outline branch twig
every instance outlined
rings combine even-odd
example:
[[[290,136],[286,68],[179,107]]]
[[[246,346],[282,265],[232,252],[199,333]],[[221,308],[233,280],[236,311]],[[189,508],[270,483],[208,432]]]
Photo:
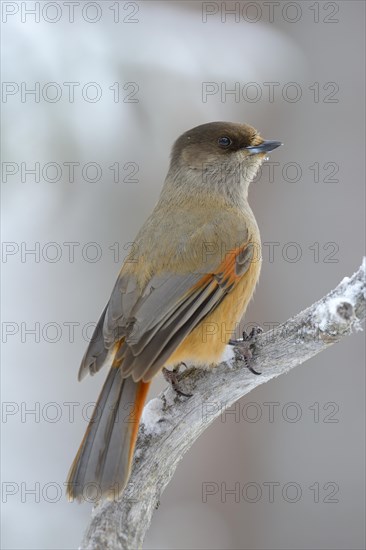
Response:
[[[223,410],[258,386],[304,362],[355,330],[361,330],[360,324],[365,318],[366,310],[365,270],[366,265],[365,260],[357,272],[350,278],[346,277],[335,289],[322,299],[272,331],[262,334],[256,338],[252,361],[253,368],[262,372],[262,376],[255,376],[245,367],[238,348],[234,347],[233,358],[208,371],[191,368],[183,373],[180,383],[184,392],[194,394],[190,399],[177,398],[171,388],[167,388],[159,397],[150,401],[145,408],[135,453],[134,465],[129,484],[120,500],[115,502],[104,501],[94,509],[91,522],[85,534],[81,548],[91,550],[133,550],[141,547],[150,523],[153,512],[159,502],[160,496],[172,477],[181,458],[199,436]]]

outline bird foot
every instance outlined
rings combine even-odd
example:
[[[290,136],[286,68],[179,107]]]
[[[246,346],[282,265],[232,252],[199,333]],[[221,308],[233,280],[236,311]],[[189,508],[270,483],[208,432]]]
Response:
[[[258,375],[262,374],[254,369],[251,365],[252,354],[253,356],[252,350],[255,344],[253,341],[257,335],[261,334],[264,330],[260,327],[254,327],[249,334],[245,331],[243,331],[241,340],[229,340],[229,344],[237,347],[240,351],[242,359],[247,367],[253,374]]]
[[[175,391],[177,395],[185,397],[192,397],[193,394],[189,394],[185,393],[180,389],[179,380],[179,371],[180,365],[176,365],[171,371],[164,367],[162,370],[162,373],[166,381],[171,384],[172,389]],[[182,364],[186,367],[185,363],[180,363]]]

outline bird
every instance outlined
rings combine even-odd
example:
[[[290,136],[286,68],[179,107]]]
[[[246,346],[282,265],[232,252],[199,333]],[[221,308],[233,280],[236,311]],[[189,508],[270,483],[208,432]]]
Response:
[[[260,232],[256,220],[248,202],[248,188],[269,152],[283,144],[279,141],[264,140],[256,129],[247,124],[230,122],[210,122],[195,127],[183,133],[173,144],[169,169],[156,205],[136,236],[131,254],[124,261],[109,300],[102,313],[81,363],[78,380],[107,367],[108,373],[84,437],[70,469],[67,480],[67,495],[69,500],[82,500],[87,486],[97,487],[98,499],[116,499],[121,495],[129,479],[140,420],[151,381],[162,369],[173,368],[188,361],[199,368],[209,368],[219,363],[232,334],[245,312],[258,280],[262,264]]]

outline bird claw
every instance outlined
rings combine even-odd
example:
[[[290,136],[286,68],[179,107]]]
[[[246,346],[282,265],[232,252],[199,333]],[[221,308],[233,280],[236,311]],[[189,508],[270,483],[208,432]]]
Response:
[[[245,331],[243,331],[242,335],[243,341],[250,341],[254,339],[258,335],[263,333],[263,329],[259,326],[255,327],[253,327],[249,333],[249,334]]]
[[[165,366],[162,370],[162,373],[166,381],[171,384],[172,389],[176,392],[176,394],[183,397],[188,397],[186,398],[192,397],[193,394],[189,394],[185,393],[180,389],[178,376],[179,370],[179,365],[176,365],[171,371],[165,368]],[[183,362],[183,364],[187,369],[187,367]]]
[[[261,375],[262,373],[257,371],[251,366],[252,352],[252,348],[255,346],[253,341],[255,337],[263,332],[263,328],[259,327],[253,327],[249,334],[245,331],[243,331],[242,336],[242,340],[229,340],[229,344],[235,346],[240,349],[241,356],[246,366],[253,374],[257,375]]]

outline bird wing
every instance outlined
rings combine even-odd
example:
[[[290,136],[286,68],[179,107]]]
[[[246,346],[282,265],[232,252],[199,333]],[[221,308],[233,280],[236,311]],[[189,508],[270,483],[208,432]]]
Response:
[[[79,373],[79,380],[88,372],[94,375],[107,361],[109,353],[113,359],[113,364],[121,367],[122,377],[131,376],[136,382],[142,380],[147,383],[160,369],[187,335],[197,326],[199,322],[216,308],[241,279],[248,269],[253,258],[254,248],[252,242],[247,242],[241,246],[228,252],[222,262],[215,268],[205,273],[197,272],[186,274],[165,273],[153,276],[141,292],[135,275],[126,273],[119,276],[108,304],[103,312],[82,362]]]

